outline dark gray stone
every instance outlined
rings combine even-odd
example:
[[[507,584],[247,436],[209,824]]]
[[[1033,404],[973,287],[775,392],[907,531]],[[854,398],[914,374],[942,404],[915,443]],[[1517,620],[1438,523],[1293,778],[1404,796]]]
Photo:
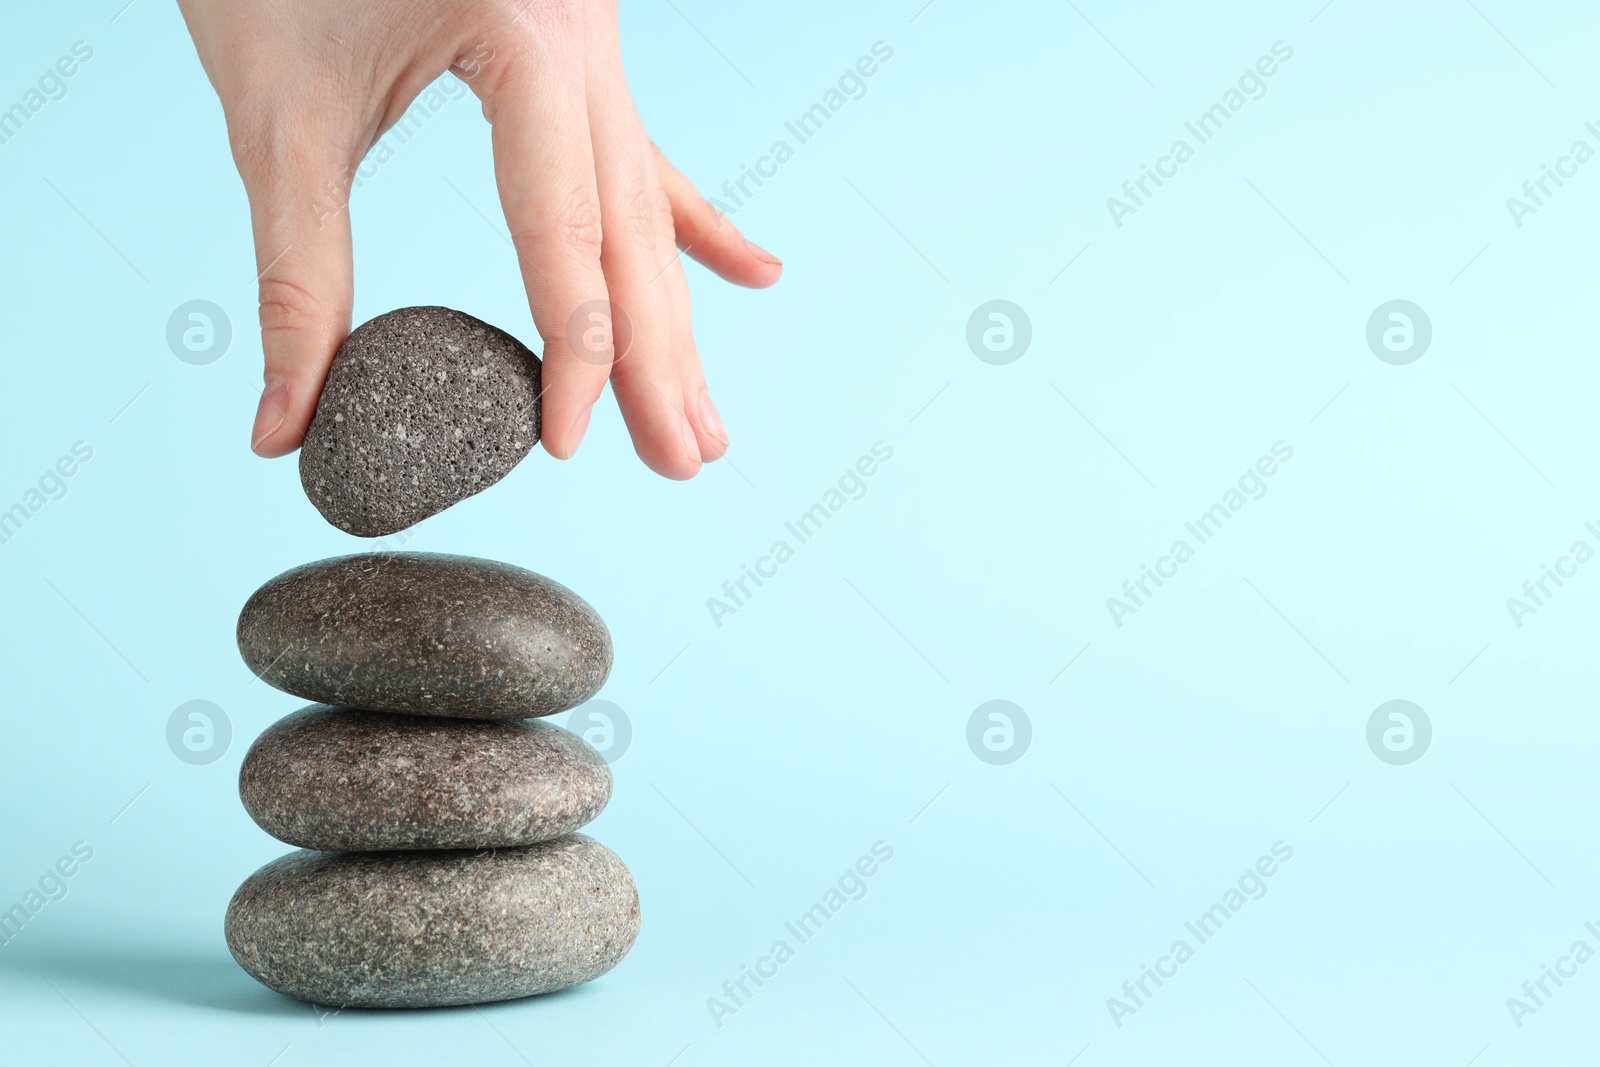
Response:
[[[267,683],[308,700],[369,710],[475,719],[513,719],[549,715],[583,704],[602,687],[612,664],[612,645],[604,623],[589,605],[565,587],[526,569],[490,560],[428,553],[370,553],[333,558],[295,568],[267,582],[249,598],[238,623],[238,643],[246,664]]]
[[[364,851],[514,847],[550,840],[577,830],[600,814],[612,795],[612,776],[602,756],[576,735],[545,721],[475,721],[351,710],[315,705],[273,723],[250,747],[240,770],[240,793],[246,809],[261,828],[284,842],[307,849]]]
[[[471,316],[444,307],[410,307],[382,314],[352,331],[336,355],[300,453],[299,466],[304,491],[323,516],[336,527],[358,536],[375,537],[401,530],[495,484],[535,446],[540,436],[540,360],[514,337]]]
[[[595,979],[619,963],[636,938],[640,920],[638,894],[630,872],[614,853],[586,836],[576,834],[524,848],[480,852],[292,853],[261,867],[234,894],[225,919],[225,938],[236,961],[259,982],[285,995],[332,1007],[414,1008],[482,1003],[556,991]]]

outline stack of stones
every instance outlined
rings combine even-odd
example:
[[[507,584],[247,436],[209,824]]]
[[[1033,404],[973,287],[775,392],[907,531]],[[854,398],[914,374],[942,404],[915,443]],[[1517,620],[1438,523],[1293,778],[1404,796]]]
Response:
[[[266,832],[301,849],[263,866],[238,889],[227,911],[224,934],[237,962],[264,985],[295,998],[337,1007],[422,1007],[482,1003],[560,990],[596,978],[621,961],[637,935],[640,917],[635,881],[615,853],[576,831],[601,813],[613,790],[609,767],[582,739],[540,718],[580,705],[600,689],[612,666],[610,635],[594,610],[571,591],[528,570],[487,560],[421,553],[373,553],[336,558],[296,568],[269,581],[249,599],[238,622],[239,647],[249,667],[270,684],[316,703],[273,724],[252,745],[241,767],[240,792],[248,813]]]

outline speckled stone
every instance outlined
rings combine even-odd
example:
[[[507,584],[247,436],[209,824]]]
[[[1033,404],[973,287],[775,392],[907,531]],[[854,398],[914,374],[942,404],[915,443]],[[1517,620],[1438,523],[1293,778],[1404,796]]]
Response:
[[[225,938],[234,957],[259,982],[287,996],[334,1007],[414,1008],[482,1003],[556,991],[595,979],[615,966],[634,943],[640,920],[638,894],[630,872],[613,851],[583,835],[574,834],[540,845],[483,852],[291,853],[262,867],[235,892],[225,919]]]
[[[269,684],[305,699],[344,707],[470,719],[515,719],[553,714],[582,704],[600,689],[611,669],[612,645],[604,623],[588,604],[560,584],[518,566],[470,557],[421,553],[368,553],[329,559],[292,569],[266,583],[247,601],[238,623],[238,643],[247,666]]]
[[[599,815],[612,795],[612,776],[602,756],[578,736],[545,721],[476,721],[350,710],[314,705],[272,724],[250,747],[240,770],[240,793],[246,810],[263,830],[290,844],[309,849],[363,851],[515,847],[551,840],[578,829]]]
[[[331,524],[354,535],[375,537],[401,530],[495,484],[526,456],[539,439],[541,362],[513,336],[469,315],[443,307],[409,307],[382,314],[352,331],[336,355],[300,453],[299,470],[306,495]]]

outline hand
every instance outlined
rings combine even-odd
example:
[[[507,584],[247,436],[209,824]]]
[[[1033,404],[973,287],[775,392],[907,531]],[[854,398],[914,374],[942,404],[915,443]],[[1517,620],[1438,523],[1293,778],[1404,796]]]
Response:
[[[772,285],[782,264],[741,236],[649,142],[628,92],[621,63],[615,0],[265,0],[178,0],[204,66],[221,99],[235,156],[249,196],[260,284],[265,386],[252,434],[252,449],[267,457],[297,449],[311,420],[329,365],[350,328],[353,256],[348,214],[329,210],[330,189],[345,189],[364,154],[436,77],[451,68],[473,88],[492,127],[496,179],[537,329],[544,343],[542,439],[551,455],[568,459],[578,447],[608,376],[637,450],[647,466],[670,478],[687,478],[724,453],[728,439],[706,386],[692,337],[688,288],[674,244],[729,281],[753,287]],[[614,365],[568,343],[569,322],[582,306],[598,301],[621,307],[632,324],[632,345]]]

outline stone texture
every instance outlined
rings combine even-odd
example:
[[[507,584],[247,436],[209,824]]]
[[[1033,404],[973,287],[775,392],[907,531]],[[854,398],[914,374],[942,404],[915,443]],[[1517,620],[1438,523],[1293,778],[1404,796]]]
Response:
[[[291,853],[260,868],[237,890],[224,919],[227,944],[238,963],[260,982],[285,995],[327,1006],[407,1008],[482,1003],[556,991],[594,979],[614,967],[632,946],[640,921],[637,890],[628,869],[614,853],[586,836],[574,834],[541,845],[487,852]]]
[[[274,723],[250,747],[240,770],[240,793],[246,809],[261,828],[284,842],[307,849],[364,851],[514,847],[550,840],[579,829],[600,814],[611,796],[612,776],[603,758],[581,738],[547,721],[475,721],[351,710],[314,705]]]
[[[521,567],[469,557],[420,553],[370,553],[334,558],[294,568],[264,584],[246,603],[238,624],[238,644],[247,665],[267,683],[308,700],[369,710],[478,719],[512,719],[549,715],[581,704],[601,689],[612,664],[612,646],[605,625],[589,605],[565,587]]]
[[[353,331],[337,353],[300,453],[299,469],[306,494],[330,524],[355,535],[377,537],[401,530],[495,484],[537,444],[540,431],[540,360],[514,337],[471,316],[444,307],[410,307],[382,314]]]

